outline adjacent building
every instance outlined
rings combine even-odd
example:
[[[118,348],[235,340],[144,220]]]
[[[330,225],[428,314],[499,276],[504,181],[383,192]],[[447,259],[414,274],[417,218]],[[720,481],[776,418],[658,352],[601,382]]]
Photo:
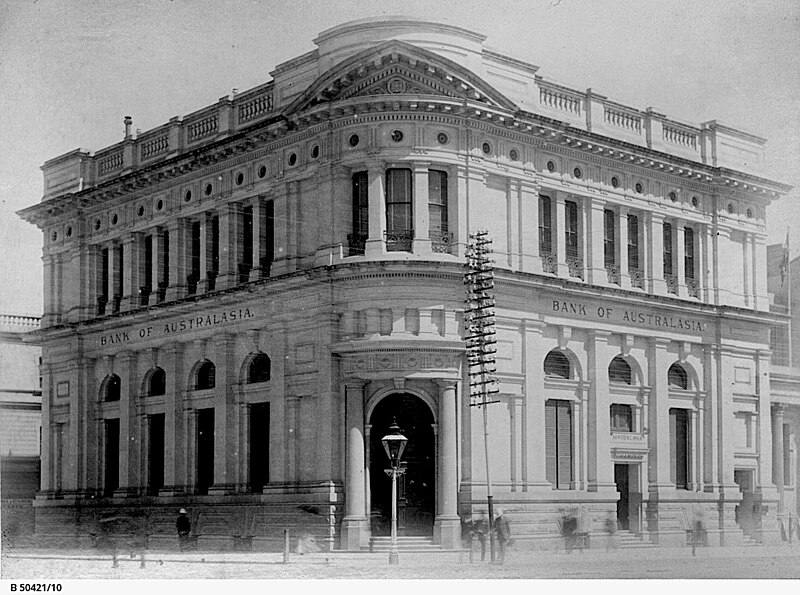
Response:
[[[482,413],[471,406],[464,338],[464,257],[470,231],[488,229],[494,246],[498,393],[488,408],[492,489],[523,549],[560,547],[563,519],[573,516],[593,544],[602,544],[606,519],[614,515],[621,529],[662,545],[682,544],[696,520],[703,520],[712,546],[780,539],[781,496],[796,483],[796,431],[785,432],[784,402],[798,403],[798,393],[772,394],[770,328],[786,323],[786,315],[772,311],[768,285],[765,208],[790,188],[762,175],[765,139],[716,121],[692,124],[596,92],[563,86],[539,74],[538,67],[489,49],[483,35],[457,27],[402,17],[351,22],[321,32],[314,49],[276,67],[269,82],[137,135],[128,117],[122,142],[95,152],[73,151],[44,163],[43,201],[19,213],[44,233],[43,397],[42,484],[36,502],[37,532],[73,540],[87,520],[120,507],[145,513],[153,539],[173,540],[176,509],[188,507],[200,542],[268,548],[284,527],[313,533],[326,547],[356,550],[388,531],[389,485],[381,439],[395,418],[409,440],[400,495],[401,534],[427,536],[444,548],[460,547],[460,516],[485,510],[487,489]]]
[[[40,321],[39,317],[7,315],[0,315],[0,500],[2,504],[2,528],[4,538],[33,532],[33,514],[32,503],[40,484],[40,453],[42,413],[41,404],[41,378],[39,372],[41,361],[41,348],[32,334],[39,329]]]

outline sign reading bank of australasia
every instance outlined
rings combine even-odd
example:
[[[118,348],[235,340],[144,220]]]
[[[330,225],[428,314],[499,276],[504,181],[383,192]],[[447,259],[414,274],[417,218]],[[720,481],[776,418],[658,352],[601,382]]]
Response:
[[[643,311],[627,308],[593,305],[577,302],[551,299],[551,311],[558,314],[597,320],[602,320],[617,324],[623,324],[655,328],[675,331],[704,332],[708,330],[708,324],[695,318]]]
[[[215,327],[255,317],[249,308],[235,308],[229,310],[221,311],[193,317],[189,317],[166,321],[151,325],[139,327],[134,329],[105,334],[99,337],[99,345],[104,346],[130,342],[141,339],[149,339],[166,337],[184,332]]]

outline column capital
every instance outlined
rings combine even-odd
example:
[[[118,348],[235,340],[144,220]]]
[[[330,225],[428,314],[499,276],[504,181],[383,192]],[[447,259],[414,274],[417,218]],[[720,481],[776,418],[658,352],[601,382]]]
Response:
[[[357,378],[351,378],[344,381],[344,385],[346,389],[350,389],[359,390],[363,389],[366,385],[368,381],[363,379]]]
[[[433,381],[438,385],[441,390],[446,390],[450,388],[455,389],[458,381],[456,379],[438,378]]]
[[[658,337],[651,337],[647,339],[649,346],[655,348],[664,350],[668,347],[672,340],[666,338]]]
[[[771,411],[773,415],[777,418],[782,418],[786,412],[786,405],[782,403],[777,403],[773,402],[771,405]]]
[[[606,198],[594,195],[590,195],[589,200],[590,208],[597,210],[604,209],[608,203]]]
[[[212,344],[216,347],[226,347],[233,343],[235,339],[235,334],[228,332],[221,333],[216,333],[212,338]]]
[[[588,337],[594,341],[604,341],[607,343],[610,338],[613,334],[611,331],[599,330],[593,329],[586,332]]]
[[[116,356],[123,365],[129,364],[131,362],[135,360],[137,356],[137,352],[130,350],[125,351],[117,352]]]

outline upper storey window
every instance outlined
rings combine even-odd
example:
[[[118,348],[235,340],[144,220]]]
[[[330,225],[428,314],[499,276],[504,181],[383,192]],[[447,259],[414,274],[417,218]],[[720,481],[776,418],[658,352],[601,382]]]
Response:
[[[566,259],[570,276],[574,277],[583,278],[583,274],[582,270],[583,266],[582,260],[579,254],[579,237],[578,214],[578,204],[572,201],[565,201],[565,239]]]
[[[684,390],[688,389],[688,375],[682,366],[674,362],[668,371],[668,386]]]
[[[665,222],[663,225],[663,260],[664,278],[666,282],[668,292],[673,293],[677,293],[677,281],[673,271],[673,228],[671,224]]]
[[[432,248],[434,252],[449,252],[449,248],[451,236],[448,224],[448,197],[447,172],[430,169],[428,178],[429,212],[429,236],[432,241]]]
[[[269,357],[266,354],[260,353],[254,356],[248,368],[247,383],[258,383],[270,381],[271,367],[271,362]]]
[[[628,232],[628,244],[627,249],[629,274],[631,279],[632,286],[642,288],[643,286],[643,276],[640,268],[639,249],[639,219],[637,215],[632,214],[628,214],[627,218]]]
[[[198,370],[196,380],[195,389],[200,390],[213,389],[215,386],[215,365],[210,361],[205,361]]]
[[[412,173],[410,169],[387,169],[386,174],[386,237],[387,251],[410,251],[414,235],[412,205]]]
[[[150,396],[160,396],[165,394],[166,388],[166,376],[164,370],[160,368],[156,368],[151,374],[149,379],[148,394]]]
[[[568,358],[561,351],[554,350],[549,352],[544,361],[544,371],[546,377],[567,379],[571,378],[571,365]]]
[[[616,215],[613,210],[607,209],[604,212],[604,264],[607,274],[609,283],[620,285],[620,272],[617,267],[616,256]]]
[[[112,374],[107,378],[104,396],[104,401],[109,402],[119,401],[121,393],[121,382],[120,377],[115,374]]]
[[[348,235],[349,251],[349,255],[363,255],[365,250],[365,243],[368,237],[369,223],[368,182],[368,173],[364,171],[353,173],[352,182],[352,218],[353,222],[352,233]]]
[[[547,196],[539,196],[539,250],[542,255],[548,254],[552,254],[552,230],[551,207],[551,199]]]
[[[608,369],[608,377],[610,382],[631,385],[632,383],[632,373],[630,365],[626,362],[624,358],[620,356],[616,356],[611,362]]]
[[[695,275],[696,266],[695,261],[695,230],[687,226],[684,230],[684,257],[685,279],[688,294],[692,297],[699,297],[699,290]]]

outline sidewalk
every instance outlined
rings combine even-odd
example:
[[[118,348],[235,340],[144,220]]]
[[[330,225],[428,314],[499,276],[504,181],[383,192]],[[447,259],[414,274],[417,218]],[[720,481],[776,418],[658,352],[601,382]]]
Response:
[[[400,566],[388,567],[388,554],[338,552],[290,555],[289,564],[284,564],[282,553],[220,552],[146,552],[144,569],[140,557],[119,556],[117,569],[112,566],[112,555],[95,551],[19,550],[3,555],[2,579],[32,578],[155,579],[180,578],[257,579],[460,579],[517,578],[522,579],[557,578],[800,578],[800,544],[776,546],[759,546],[728,548],[698,548],[694,558],[690,548],[659,548],[636,550],[588,550],[582,553],[509,551],[505,565],[477,561],[470,565],[468,552],[400,553]]]

